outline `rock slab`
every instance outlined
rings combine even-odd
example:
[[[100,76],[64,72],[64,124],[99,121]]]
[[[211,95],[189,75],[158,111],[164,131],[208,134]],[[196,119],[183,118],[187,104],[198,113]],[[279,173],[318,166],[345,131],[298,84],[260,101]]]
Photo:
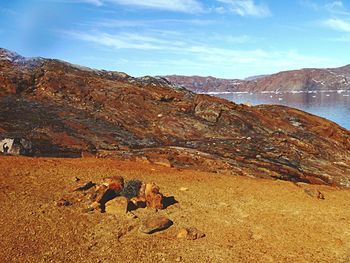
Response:
[[[171,220],[164,216],[154,216],[144,219],[141,223],[141,227],[140,225],[139,231],[143,233],[150,234],[164,230],[170,227],[173,223]]]

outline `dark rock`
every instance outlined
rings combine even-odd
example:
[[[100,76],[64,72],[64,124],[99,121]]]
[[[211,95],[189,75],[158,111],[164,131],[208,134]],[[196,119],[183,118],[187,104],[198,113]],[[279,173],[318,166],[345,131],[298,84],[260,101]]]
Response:
[[[60,198],[60,200],[56,202],[56,205],[61,207],[62,206],[71,206],[73,203],[70,201],[62,198],[61,200]]]
[[[73,191],[84,191],[88,190],[93,187],[97,185],[91,181],[87,182],[89,183],[84,184],[81,186],[80,186]]]
[[[130,199],[139,195],[140,190],[142,183],[141,181],[137,180],[131,180],[127,182],[124,188],[120,193],[120,195],[121,195],[129,199]]]

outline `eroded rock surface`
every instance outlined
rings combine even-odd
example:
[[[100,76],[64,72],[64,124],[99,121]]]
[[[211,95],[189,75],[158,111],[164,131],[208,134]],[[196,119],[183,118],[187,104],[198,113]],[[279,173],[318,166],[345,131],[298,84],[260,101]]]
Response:
[[[350,187],[350,146],[349,131],[332,122],[292,108],[268,105],[253,107],[235,104],[215,97],[195,94],[161,78],[133,78],[123,73],[89,69],[53,59],[27,59],[0,48],[0,133],[5,138],[26,138],[32,142],[32,154],[36,156],[66,156],[71,157],[92,156],[148,160],[155,163],[160,160],[168,166],[179,168],[191,168],[208,171],[266,178],[275,178],[292,181],[343,186]]]

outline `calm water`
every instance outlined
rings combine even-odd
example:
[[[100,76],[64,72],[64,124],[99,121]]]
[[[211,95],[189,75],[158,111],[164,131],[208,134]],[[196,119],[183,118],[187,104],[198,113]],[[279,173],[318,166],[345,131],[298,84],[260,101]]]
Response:
[[[211,94],[213,95],[230,100],[236,103],[245,103],[249,102],[253,105],[264,104],[279,104],[297,108],[310,113],[324,117],[337,123],[345,128],[350,129],[350,91],[326,91],[328,92],[306,93],[294,93],[290,92],[282,93],[240,93]]]

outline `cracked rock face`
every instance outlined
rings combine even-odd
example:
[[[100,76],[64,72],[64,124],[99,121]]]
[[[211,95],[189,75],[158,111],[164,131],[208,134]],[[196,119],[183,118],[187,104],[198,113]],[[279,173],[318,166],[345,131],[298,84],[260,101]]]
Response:
[[[24,138],[32,142],[32,154],[36,156],[50,156],[71,157],[92,156],[128,159],[143,159],[150,162],[160,160],[172,167],[189,168],[208,171],[266,178],[274,178],[299,182],[334,185],[350,187],[350,142],[349,131],[325,119],[289,107],[268,105],[252,107],[232,103],[222,99],[204,95],[198,95],[161,78],[133,78],[124,73],[95,70],[52,59],[26,59],[14,54],[12,59],[0,59],[0,135],[4,138]],[[9,56],[10,52],[0,49],[0,57]]]

